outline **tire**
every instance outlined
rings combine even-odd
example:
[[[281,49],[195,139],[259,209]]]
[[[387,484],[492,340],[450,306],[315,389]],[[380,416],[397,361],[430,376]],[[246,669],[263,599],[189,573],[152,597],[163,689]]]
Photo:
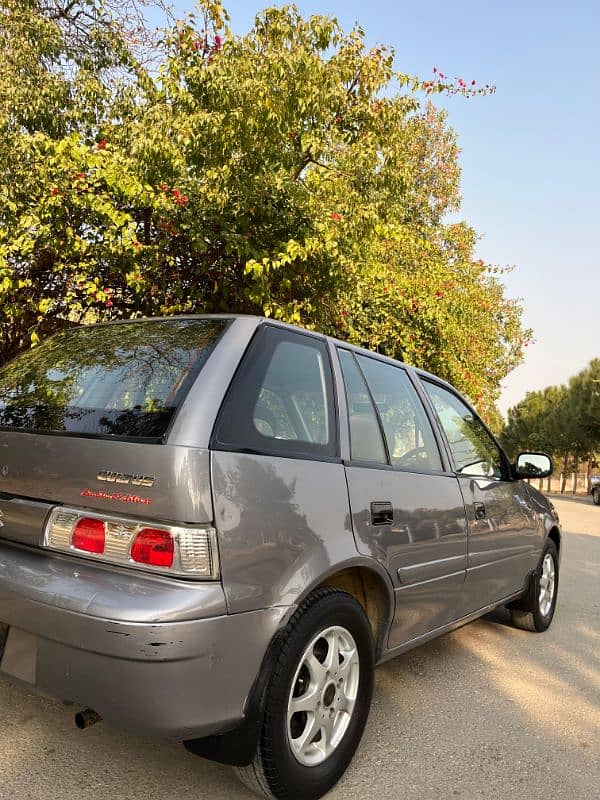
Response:
[[[349,594],[329,587],[316,591],[306,599],[294,614],[283,633],[281,646],[267,690],[264,718],[257,751],[252,764],[235,769],[242,782],[258,795],[279,800],[315,800],[323,796],[342,776],[358,747],[368,718],[373,690],[374,650],[371,626],[361,605]],[[304,696],[308,711],[289,712],[291,705],[300,705]]]
[[[597,505],[600,505],[600,488],[595,487],[592,491],[592,495],[593,503]]]
[[[538,567],[532,576],[530,586],[525,596],[511,607],[512,622],[514,626],[527,631],[541,633],[548,629],[552,621],[557,603],[559,576],[559,564],[557,551],[554,541],[547,539]]]

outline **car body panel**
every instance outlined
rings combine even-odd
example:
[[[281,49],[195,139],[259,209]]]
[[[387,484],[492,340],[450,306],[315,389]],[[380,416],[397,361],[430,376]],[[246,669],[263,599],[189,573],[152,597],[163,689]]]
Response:
[[[462,599],[467,561],[467,537],[465,512],[461,494],[455,476],[411,473],[407,471],[348,465],[346,469],[353,523],[358,550],[385,565],[394,585],[396,597],[396,611],[389,637],[389,646],[393,647],[423,633],[429,629],[438,627],[462,615]],[[385,525],[374,525],[371,519],[370,503],[390,501],[393,507],[393,523]]]
[[[0,509],[4,515],[9,514],[11,497],[77,506],[115,514],[160,520],[170,520],[188,523],[208,523],[213,517],[210,484],[209,452],[205,449],[170,445],[158,445],[121,441],[5,431],[0,431],[0,463],[3,467],[0,479]],[[42,528],[25,532],[15,521],[15,525],[5,524],[0,530],[0,538],[8,538],[28,544],[41,543]],[[149,487],[98,479],[98,473],[110,471],[126,476],[138,474],[154,478],[153,486]],[[36,527],[42,521],[39,514],[35,518]]]
[[[540,557],[543,539],[539,522],[531,506],[528,493],[523,482],[458,476],[468,513],[469,527],[468,565],[465,589],[467,593],[466,612],[477,610],[484,602],[502,598],[523,587],[523,576],[534,569]],[[474,509],[474,502],[485,509],[485,517],[477,519]]]
[[[223,584],[230,614],[275,605],[293,605],[324,577],[357,557],[348,506],[348,496],[343,464],[219,451],[212,451],[212,475],[215,510],[215,525],[218,532]]]

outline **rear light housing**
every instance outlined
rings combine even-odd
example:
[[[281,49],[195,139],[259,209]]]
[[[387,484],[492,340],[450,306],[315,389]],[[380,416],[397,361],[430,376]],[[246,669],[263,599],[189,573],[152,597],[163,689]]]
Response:
[[[98,561],[178,577],[201,580],[215,580],[219,578],[219,563],[215,528],[209,527],[190,527],[165,525],[91,512],[82,509],[59,507],[52,509],[45,526],[44,535],[44,546],[55,551],[83,556]]]

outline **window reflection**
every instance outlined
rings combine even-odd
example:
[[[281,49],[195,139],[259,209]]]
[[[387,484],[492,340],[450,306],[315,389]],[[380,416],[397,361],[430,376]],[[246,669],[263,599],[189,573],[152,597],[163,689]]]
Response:
[[[475,418],[468,407],[453,393],[435,384],[424,382],[424,386],[433,404],[445,433],[457,471],[464,474],[485,477],[502,477],[502,460],[500,450],[479,420]]]
[[[0,427],[45,431],[156,438],[164,434],[174,413],[209,355],[227,321],[216,319],[173,319],[132,322],[76,328],[56,334],[38,347],[24,353],[0,369]]]

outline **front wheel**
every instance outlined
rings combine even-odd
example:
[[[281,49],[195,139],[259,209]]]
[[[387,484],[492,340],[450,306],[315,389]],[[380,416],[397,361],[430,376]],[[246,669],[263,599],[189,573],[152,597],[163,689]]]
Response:
[[[594,504],[599,505],[600,505],[600,489],[599,487],[595,487],[592,491],[592,497]]]
[[[249,766],[237,769],[238,774],[247,787],[264,797],[294,800],[315,800],[323,796],[342,776],[359,744],[368,716],[373,688],[374,650],[370,624],[361,605],[350,594],[326,587],[314,592],[300,607],[287,625],[267,695],[264,720],[256,756]]]
[[[548,629],[553,619],[557,600],[559,569],[557,549],[553,541],[547,539],[538,568],[531,578],[531,585],[525,597],[511,608],[512,623],[517,627],[533,632],[542,632]]]

